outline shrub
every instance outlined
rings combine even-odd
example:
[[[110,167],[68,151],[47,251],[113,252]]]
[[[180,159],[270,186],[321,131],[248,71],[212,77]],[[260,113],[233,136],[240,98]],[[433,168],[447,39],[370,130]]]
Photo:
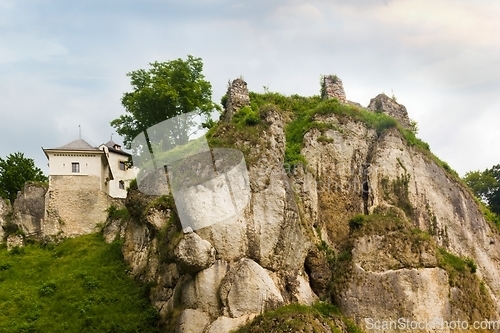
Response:
[[[130,215],[127,208],[125,207],[118,209],[116,206],[112,205],[107,209],[108,215],[108,219],[125,220],[131,217],[130,216]]]
[[[47,282],[49,283],[45,283],[42,287],[40,287],[38,291],[40,296],[43,297],[48,297],[52,296],[55,292],[57,288],[55,283],[51,282]]]
[[[360,214],[358,214],[349,220],[349,226],[350,230],[354,230],[359,229],[365,224],[365,216]]]

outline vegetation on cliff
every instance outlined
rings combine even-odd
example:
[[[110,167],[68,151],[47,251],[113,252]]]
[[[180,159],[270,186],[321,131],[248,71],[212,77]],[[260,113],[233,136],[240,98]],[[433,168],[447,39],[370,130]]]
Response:
[[[310,306],[300,305],[296,304],[290,305],[270,311],[258,316],[250,323],[235,331],[235,333],[269,333],[292,332],[315,332],[320,333],[325,332],[342,333],[340,332],[351,333],[359,333],[364,332],[349,319],[342,315],[339,309],[330,304],[321,302]]]

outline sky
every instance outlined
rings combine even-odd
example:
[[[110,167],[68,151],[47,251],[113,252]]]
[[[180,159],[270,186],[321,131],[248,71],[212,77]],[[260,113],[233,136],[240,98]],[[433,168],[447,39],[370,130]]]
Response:
[[[500,5],[498,0],[287,0],[265,1],[191,0],[99,0],[73,1],[51,0],[0,0],[0,158],[20,150],[47,173],[47,160],[41,149],[61,146],[77,138],[80,124],[83,139],[96,146],[109,140],[114,130],[108,123],[125,112],[120,102],[121,96],[132,89],[126,73],[142,68],[155,61],[167,61],[192,55],[203,59],[205,78],[212,83],[214,101],[218,102],[226,91],[228,80],[243,76],[251,91],[264,92],[264,86],[281,94],[318,95],[320,74],[335,74],[342,79],[348,100],[367,106],[371,98],[383,92],[405,105],[411,118],[418,122],[420,138],[429,143],[432,151],[462,175],[469,170],[482,170],[500,163]],[[115,133],[112,139],[121,143],[121,138]]]

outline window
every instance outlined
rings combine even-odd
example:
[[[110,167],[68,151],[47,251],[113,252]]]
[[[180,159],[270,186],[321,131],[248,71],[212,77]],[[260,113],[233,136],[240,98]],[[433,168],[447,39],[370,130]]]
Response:
[[[126,169],[126,167],[125,162],[121,161],[119,163],[119,169],[123,171],[127,170]]]
[[[75,173],[79,173],[80,171],[80,164],[76,162],[73,162],[72,165],[72,172]]]
[[[124,181],[119,181],[119,189],[125,189],[125,186]]]

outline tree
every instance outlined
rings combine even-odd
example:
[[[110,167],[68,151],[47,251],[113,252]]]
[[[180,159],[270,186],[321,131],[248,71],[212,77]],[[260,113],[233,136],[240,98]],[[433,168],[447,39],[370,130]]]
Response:
[[[166,62],[152,62],[148,70],[140,69],[127,74],[130,78],[133,91],[124,94],[121,101],[127,113],[112,121],[111,125],[116,129],[117,133],[123,136],[125,146],[130,149],[132,140],[138,135],[150,127],[167,119],[189,112],[195,112],[199,115],[209,116],[214,109],[220,109],[211,101],[212,93],[211,84],[204,79],[202,59],[189,55],[186,60],[178,59]],[[150,144],[160,145],[165,149],[173,145],[183,144],[187,141],[190,131],[195,126],[194,117],[190,117],[168,132],[162,133],[161,140],[156,136],[152,138]]]
[[[475,171],[466,173],[464,179],[467,184],[478,198],[487,203],[490,209],[495,213],[500,215],[500,164],[494,166],[490,169],[487,169],[483,171]]]
[[[0,157],[0,196],[6,199],[9,199],[12,204],[17,196],[18,191],[22,190],[26,182],[31,181],[47,182],[47,177],[43,174],[42,170],[36,167],[33,159],[24,157],[24,153],[16,152],[18,153],[10,154],[5,160]]]

